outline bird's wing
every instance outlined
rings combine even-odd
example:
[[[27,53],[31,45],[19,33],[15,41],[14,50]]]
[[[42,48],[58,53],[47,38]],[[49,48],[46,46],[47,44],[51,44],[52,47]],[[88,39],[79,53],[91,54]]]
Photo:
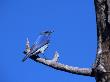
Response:
[[[39,52],[44,53],[44,52],[48,47],[49,44],[45,44],[45,45],[37,50]]]
[[[39,35],[39,36],[31,48],[30,53],[32,54],[33,53],[42,47],[50,42],[50,35],[46,35],[42,34],[44,35]]]

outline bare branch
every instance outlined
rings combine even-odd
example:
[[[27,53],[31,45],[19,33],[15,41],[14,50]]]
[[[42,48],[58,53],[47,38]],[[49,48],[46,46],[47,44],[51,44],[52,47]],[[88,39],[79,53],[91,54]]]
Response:
[[[58,56],[59,58],[58,52],[55,52],[54,58],[51,60],[47,60],[43,58],[39,58],[39,57],[34,55],[30,57],[31,59],[35,61],[43,64],[53,68],[59,70],[67,72],[74,74],[82,75],[86,76],[90,76],[93,77],[94,75],[93,74],[93,70],[89,68],[82,68],[70,66],[59,63],[58,62]]]
[[[93,77],[94,75],[95,74],[93,69],[86,68],[82,68],[70,66],[62,64],[58,62],[59,55],[60,54],[56,51],[52,60],[48,60],[44,58],[41,58],[37,55],[40,53],[44,53],[40,50],[37,50],[37,51],[32,54],[31,54],[30,58],[35,61],[43,64],[53,68],[59,70],[67,72],[74,74],[82,75],[86,76],[90,76]],[[23,53],[27,55],[28,52],[29,54],[30,50],[30,46],[28,38],[27,39],[26,44],[26,48],[24,52],[26,53]],[[45,47],[47,47],[46,44]]]

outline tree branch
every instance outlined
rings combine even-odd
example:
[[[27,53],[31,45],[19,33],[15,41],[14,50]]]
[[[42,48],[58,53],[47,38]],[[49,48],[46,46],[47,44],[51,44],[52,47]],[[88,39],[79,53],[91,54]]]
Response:
[[[59,70],[67,72],[74,74],[82,75],[86,76],[90,76],[93,77],[94,76],[93,71],[92,69],[86,68],[80,68],[66,65],[59,63],[58,62],[58,58],[59,56],[57,52],[55,52],[54,58],[51,60],[49,60],[42,58],[39,57],[34,55],[30,57],[31,59],[35,61],[43,64],[53,68]]]
[[[94,70],[93,69],[85,68],[80,68],[66,65],[62,64],[58,62],[59,55],[58,52],[55,52],[54,56],[52,60],[48,60],[44,58],[41,58],[37,55],[35,55],[41,53],[40,49],[39,52],[37,51],[32,54],[30,58],[35,61],[43,64],[53,68],[59,70],[67,72],[74,74],[82,75],[86,76],[90,76],[93,77],[94,75]],[[28,38],[27,37],[26,46],[26,51],[25,49],[24,54],[26,54],[27,56],[27,54],[30,50],[30,46]]]

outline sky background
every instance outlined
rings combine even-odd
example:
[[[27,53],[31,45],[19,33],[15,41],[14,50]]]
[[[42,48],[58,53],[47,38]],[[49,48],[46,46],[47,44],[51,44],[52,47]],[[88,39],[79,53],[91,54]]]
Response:
[[[44,55],[50,59],[54,56],[53,55],[56,50],[58,51],[60,56],[59,61],[59,62],[73,66],[84,67],[88,67],[90,68],[94,62],[96,53],[96,24],[95,15],[94,4],[93,0],[0,0],[0,53],[0,82],[53,82],[95,82],[95,79],[91,77],[82,76],[68,73],[56,70],[41,64],[35,62],[30,59],[27,59],[23,64],[22,59],[25,55],[22,53],[25,48],[26,37],[28,37],[32,46],[37,37],[40,32],[47,29],[51,29],[55,31],[52,35],[51,39],[51,43],[49,47],[45,53],[46,54]]]

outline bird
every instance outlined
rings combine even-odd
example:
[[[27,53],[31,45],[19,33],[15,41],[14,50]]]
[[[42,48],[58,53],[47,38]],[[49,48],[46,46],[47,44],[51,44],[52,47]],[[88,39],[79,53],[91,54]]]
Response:
[[[37,55],[41,53],[45,53],[44,52],[48,47],[49,46],[51,33],[53,33],[53,31],[47,31],[49,30],[42,32],[41,32],[35,42],[30,49],[31,50],[27,53],[26,54],[26,55],[23,59],[22,61],[24,62],[26,59],[33,55]]]

